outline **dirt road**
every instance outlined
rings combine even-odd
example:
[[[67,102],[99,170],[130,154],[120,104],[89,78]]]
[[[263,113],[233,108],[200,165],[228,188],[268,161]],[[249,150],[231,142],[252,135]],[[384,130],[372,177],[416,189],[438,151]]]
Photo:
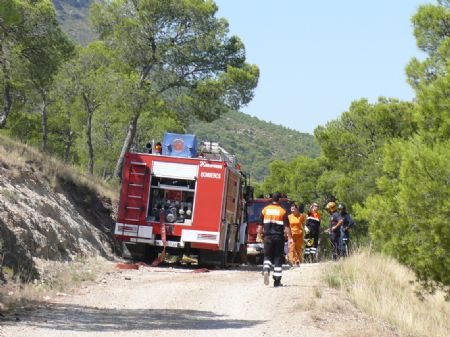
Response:
[[[115,270],[107,274],[94,284],[82,288],[73,295],[61,296],[41,304],[37,309],[19,313],[17,317],[10,314],[1,321],[0,337],[69,337],[186,336],[299,336],[308,337],[347,336],[397,336],[390,329],[374,325],[370,319],[358,312],[335,291],[326,287],[320,280],[320,264],[303,265],[298,269],[283,271],[283,287],[264,286],[260,270],[245,268],[198,273],[185,269],[157,268],[143,268],[139,270]]]

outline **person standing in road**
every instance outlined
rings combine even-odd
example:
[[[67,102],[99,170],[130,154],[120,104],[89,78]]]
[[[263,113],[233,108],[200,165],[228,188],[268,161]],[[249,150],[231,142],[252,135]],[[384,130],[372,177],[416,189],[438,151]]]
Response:
[[[281,194],[277,192],[272,195],[272,203],[264,208],[261,213],[259,226],[257,230],[259,234],[264,233],[264,259],[263,268],[264,284],[269,286],[269,278],[270,272],[273,268],[274,287],[282,286],[281,282],[282,272],[282,260],[284,249],[284,238],[286,233],[290,245],[293,244],[292,234],[289,225],[287,212],[280,204]]]
[[[289,246],[288,261],[294,266],[299,267],[302,260],[302,252],[304,236],[303,225],[305,220],[305,216],[300,211],[296,204],[292,202],[291,209],[291,214],[289,214],[288,219],[290,227],[293,240],[293,244]]]

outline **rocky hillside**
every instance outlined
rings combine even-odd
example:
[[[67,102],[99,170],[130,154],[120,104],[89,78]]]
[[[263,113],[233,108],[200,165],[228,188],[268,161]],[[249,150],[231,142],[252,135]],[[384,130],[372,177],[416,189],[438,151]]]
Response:
[[[43,155],[32,149],[0,136],[0,266],[14,269],[14,273],[26,279],[36,274],[33,258],[68,261],[77,256],[91,256],[96,255],[111,256],[114,244],[111,235],[111,230],[114,223],[112,215],[113,193],[88,177],[82,175],[51,158]]]

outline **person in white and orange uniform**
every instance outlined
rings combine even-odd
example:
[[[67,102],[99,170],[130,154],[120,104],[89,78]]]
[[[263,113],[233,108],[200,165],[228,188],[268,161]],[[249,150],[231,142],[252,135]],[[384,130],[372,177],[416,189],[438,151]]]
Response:
[[[260,216],[260,222],[257,231],[260,236],[262,232],[264,236],[264,259],[263,268],[264,284],[269,286],[269,276],[271,271],[273,270],[274,287],[278,287],[282,286],[281,282],[282,274],[282,258],[284,246],[284,239],[286,234],[290,245],[293,243],[286,210],[280,205],[281,194],[277,192],[272,195],[272,203],[263,209]]]
[[[300,212],[298,206],[294,203],[292,203],[291,208],[291,214],[289,214],[288,219],[290,227],[293,240],[293,244],[289,245],[288,260],[293,266],[300,266],[300,263],[302,263],[302,251],[303,247],[304,235],[303,225],[305,221],[305,215]]]
[[[317,258],[319,239],[321,217],[319,211],[318,213],[319,207],[319,203],[313,203],[310,208],[308,212],[308,216],[306,220],[305,228],[305,238],[308,242],[305,248],[304,254],[306,259],[311,262],[313,261],[317,262]]]

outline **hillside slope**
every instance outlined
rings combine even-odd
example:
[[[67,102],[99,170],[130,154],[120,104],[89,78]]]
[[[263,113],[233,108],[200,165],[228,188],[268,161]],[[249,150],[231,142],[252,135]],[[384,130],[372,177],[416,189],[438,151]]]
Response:
[[[244,113],[233,111],[210,123],[196,121],[191,124],[187,131],[196,134],[199,141],[207,140],[212,141],[217,141],[228,151],[237,156],[243,170],[249,173],[254,180],[261,181],[269,172],[269,165],[274,159],[290,160],[297,156],[302,155],[315,158],[320,154],[320,150],[312,135],[304,133],[268,122],[263,121]]]
[[[76,42],[84,46],[85,46],[95,38],[95,35],[89,25],[89,6],[96,0],[52,0],[57,13],[57,18],[63,30]]]
[[[111,198],[102,193],[92,185],[89,177],[84,177],[50,157],[44,156],[32,149],[0,135],[0,253],[2,265],[12,268],[15,273],[27,278],[35,274],[33,258],[63,261],[68,261],[77,256],[111,255],[113,243],[110,233],[114,222],[112,218],[112,203]]]

